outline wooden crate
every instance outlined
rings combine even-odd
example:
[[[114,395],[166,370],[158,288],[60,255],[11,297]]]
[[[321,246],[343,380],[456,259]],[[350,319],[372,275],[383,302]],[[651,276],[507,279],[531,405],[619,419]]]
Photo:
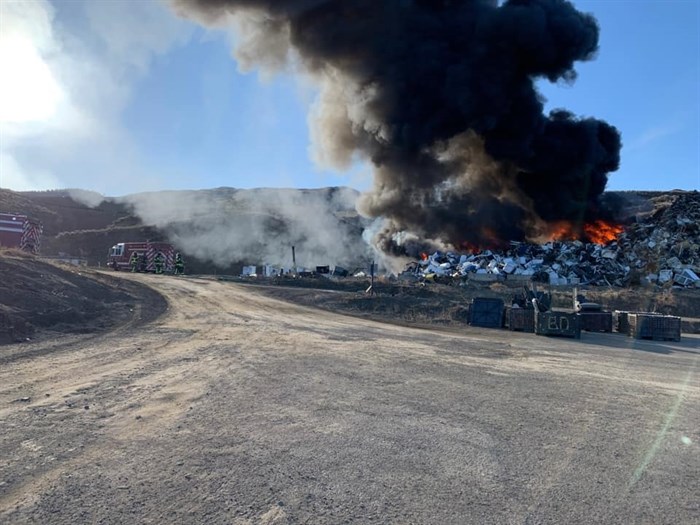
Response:
[[[550,311],[546,312],[535,312],[535,333],[539,335],[570,337],[580,339],[580,327],[578,314],[563,312]]]
[[[586,313],[582,312],[578,314],[579,316],[580,328],[582,330],[594,332],[612,332],[613,320],[612,312],[588,312]]]
[[[680,341],[681,337],[681,317],[653,314],[639,313],[628,313],[629,329],[629,335],[636,339],[668,340],[673,341]]]
[[[515,308],[509,307],[506,312],[506,326],[509,330],[513,331],[534,332],[535,324],[535,316],[534,309],[530,308]]]

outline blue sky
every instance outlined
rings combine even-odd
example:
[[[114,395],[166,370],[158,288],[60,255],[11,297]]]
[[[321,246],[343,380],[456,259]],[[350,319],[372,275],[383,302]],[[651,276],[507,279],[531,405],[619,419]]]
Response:
[[[236,36],[229,30],[207,30],[174,16],[165,5],[158,2],[2,0],[0,16],[0,72],[13,81],[0,84],[0,186],[18,190],[76,187],[115,196],[145,190],[219,187],[318,187],[343,184],[366,190],[371,183],[370,167],[359,163],[349,172],[321,170],[311,160],[307,115],[317,93],[311,85],[286,73],[263,79],[257,72],[240,73],[230,51]],[[573,86],[538,83],[550,109],[564,107],[580,115],[601,118],[618,127],[623,136],[622,169],[611,175],[608,189],[700,189],[700,2],[693,0],[582,0],[573,2],[581,11],[593,13],[601,26],[600,51],[597,60],[577,65],[579,77]]]

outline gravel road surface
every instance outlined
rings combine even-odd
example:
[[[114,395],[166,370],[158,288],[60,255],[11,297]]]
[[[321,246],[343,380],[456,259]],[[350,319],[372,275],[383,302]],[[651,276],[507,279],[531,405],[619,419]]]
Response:
[[[580,341],[466,327],[462,332],[400,327],[316,310],[264,296],[251,287],[210,280],[127,274],[121,277],[150,285],[168,299],[167,311],[155,320],[146,315],[106,334],[59,339],[0,348],[0,523],[211,524],[394,523],[399,524],[696,523],[700,521],[700,355],[698,336],[685,336],[680,343],[636,342],[617,334],[584,334]],[[144,311],[160,307],[150,294],[141,306]]]

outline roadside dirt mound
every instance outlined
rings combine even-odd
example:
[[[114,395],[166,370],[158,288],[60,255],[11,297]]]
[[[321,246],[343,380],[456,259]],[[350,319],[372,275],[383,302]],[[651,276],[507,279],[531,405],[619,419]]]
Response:
[[[48,263],[14,250],[0,251],[0,345],[51,336],[60,333],[89,333],[105,331],[130,321],[144,322],[160,315],[167,307],[167,303],[160,295],[146,287],[83,268]]]

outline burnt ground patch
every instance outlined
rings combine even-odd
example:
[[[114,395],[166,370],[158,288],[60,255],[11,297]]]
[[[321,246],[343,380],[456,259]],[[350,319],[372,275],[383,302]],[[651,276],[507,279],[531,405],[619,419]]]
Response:
[[[167,307],[167,302],[160,294],[143,285],[87,269],[45,262],[33,257],[10,251],[0,253],[0,344],[23,342],[29,339],[48,338],[63,334],[90,334],[108,331],[126,323],[143,323],[158,317]]]

